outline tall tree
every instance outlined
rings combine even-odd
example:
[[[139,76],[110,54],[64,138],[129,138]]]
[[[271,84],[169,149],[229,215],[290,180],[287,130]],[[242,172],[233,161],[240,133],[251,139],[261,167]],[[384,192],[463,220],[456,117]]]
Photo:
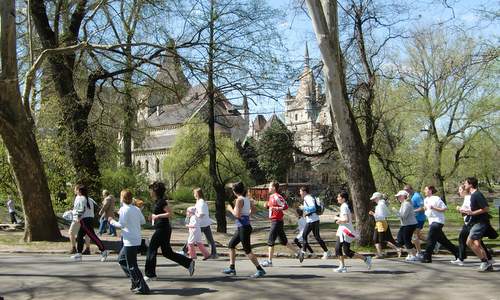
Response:
[[[34,125],[30,114],[29,105],[23,105],[21,94],[19,89],[16,40],[15,0],[7,0],[0,3],[1,20],[0,35],[1,66],[0,85],[0,134],[7,148],[14,173],[19,193],[22,199],[25,219],[25,231],[24,240],[28,242],[46,240],[51,241],[59,239],[61,236],[53,210],[48,185],[37,142],[34,133]]]
[[[368,154],[363,146],[363,141],[349,102],[339,40],[337,5],[337,1],[319,0],[307,0],[308,10],[310,14],[324,65],[324,73],[326,85],[326,98],[331,110],[335,140],[347,174],[350,193],[353,202],[356,225],[360,233],[360,244],[364,245],[372,243],[373,222],[368,213],[370,209],[369,194],[375,191],[375,185],[368,158]]]

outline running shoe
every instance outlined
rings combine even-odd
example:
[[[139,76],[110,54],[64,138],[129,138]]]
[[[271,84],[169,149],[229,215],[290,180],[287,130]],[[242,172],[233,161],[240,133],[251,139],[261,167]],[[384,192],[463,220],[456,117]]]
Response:
[[[156,281],[157,279],[157,277],[155,276],[150,277],[146,276],[143,277],[144,281],[148,282],[151,281]]]
[[[298,254],[298,258],[300,263],[301,263],[303,262],[305,253],[301,250],[300,250]]]
[[[489,263],[487,262],[482,262],[479,267],[479,271],[482,272],[488,271],[489,268],[493,266]]]
[[[262,277],[267,273],[263,270],[257,270],[256,273],[250,276],[252,278],[258,278]]]
[[[347,272],[347,268],[345,267],[340,267],[333,269],[333,272],[338,273],[345,273]]]
[[[80,253],[76,253],[76,254],[71,256],[70,258],[75,261],[81,261],[82,259],[82,254]]]
[[[224,274],[231,275],[236,275],[236,270],[228,267],[228,268],[223,269],[222,273]]]
[[[266,260],[262,262],[261,265],[263,267],[272,267],[273,265],[272,261],[268,260]]]
[[[105,250],[101,252],[101,262],[105,262],[107,259],[109,252],[108,250]]]
[[[192,277],[195,271],[195,260],[191,260],[191,262],[188,269],[190,277],[191,275]]]
[[[455,260],[451,260],[450,263],[455,265],[464,266],[464,265],[463,261],[458,258]]]
[[[322,259],[325,260],[327,259],[331,256],[331,252],[329,251],[325,251],[323,254]]]

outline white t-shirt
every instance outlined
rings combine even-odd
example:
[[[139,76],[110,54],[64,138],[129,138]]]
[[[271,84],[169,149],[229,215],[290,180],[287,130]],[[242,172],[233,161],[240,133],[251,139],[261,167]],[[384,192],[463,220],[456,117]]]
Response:
[[[299,241],[302,241],[303,239],[302,237],[303,233],[306,223],[306,222],[305,218],[301,217],[300,217],[297,222],[298,226],[298,233],[296,237]]]
[[[130,205],[124,204],[119,211],[119,221],[112,220],[111,225],[122,229],[122,234],[123,242],[124,246],[141,246],[141,225],[145,223],[145,219],[140,209],[134,205]]]
[[[336,234],[339,238],[341,242],[346,242],[351,243],[355,238],[355,232],[352,223],[352,219],[350,210],[347,203],[342,203],[340,207],[340,218],[347,219],[347,223],[339,224]]]
[[[374,214],[375,221],[384,221],[388,217],[390,213],[385,201],[386,200],[380,199],[377,204],[375,209]]]
[[[309,194],[304,197],[304,207],[315,207],[315,199]],[[316,213],[312,213],[312,214],[305,216],[306,222],[309,223],[319,221],[319,217]]]
[[[205,200],[203,199],[198,199],[195,205],[196,213],[197,218],[198,216],[198,223],[200,227],[206,227],[211,225],[211,220],[209,216],[209,209],[207,204]]]
[[[92,198],[88,197],[88,203],[90,207],[87,206],[87,198],[84,196],[76,196],[74,201],[73,216],[73,221],[74,219],[75,221],[78,216],[78,208],[82,207],[84,208],[84,212],[82,216],[81,215],[81,219],[86,218],[94,218],[94,208],[95,202]]]
[[[15,208],[14,201],[11,199],[9,199],[6,204],[8,209],[9,214],[10,213],[15,212]]]
[[[471,195],[465,195],[464,198],[463,205],[462,203],[461,209],[465,210],[469,210],[471,209],[470,206],[471,202],[470,204]],[[470,216],[466,215],[464,217],[464,222],[467,223],[469,222],[470,218]]]
[[[424,199],[425,215],[427,216],[429,223],[429,225],[435,222],[441,224],[445,224],[445,217],[444,212],[440,212],[435,210],[436,209],[430,209],[430,205],[431,206],[439,208],[447,208],[447,207],[441,199],[440,197],[433,195],[433,196],[427,197]]]

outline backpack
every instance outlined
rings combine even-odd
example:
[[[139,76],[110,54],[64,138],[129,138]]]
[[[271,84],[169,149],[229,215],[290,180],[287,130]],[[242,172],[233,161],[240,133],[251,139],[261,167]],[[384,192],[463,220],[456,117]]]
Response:
[[[314,212],[318,215],[322,215],[325,209],[324,205],[323,204],[318,198],[314,198],[315,209],[316,211]]]

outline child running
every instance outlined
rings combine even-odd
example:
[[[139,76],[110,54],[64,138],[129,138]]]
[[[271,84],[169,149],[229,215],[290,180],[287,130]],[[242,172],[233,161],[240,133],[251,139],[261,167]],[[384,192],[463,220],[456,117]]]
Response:
[[[297,221],[297,229],[298,233],[294,240],[294,243],[300,248],[298,249],[302,249],[303,236],[303,232],[306,225],[306,221],[304,217],[303,216],[303,210],[297,207],[296,212],[299,217]],[[309,256],[315,255],[313,250],[309,244],[308,243],[305,250],[309,251]]]
[[[234,204],[234,208],[228,204],[227,209],[236,219],[236,224],[237,228],[233,236],[229,242],[228,247],[230,251],[230,266],[222,271],[225,274],[231,275],[236,275],[235,264],[236,251],[235,248],[241,242],[244,250],[247,256],[255,266],[257,270],[251,277],[256,278],[263,277],[266,273],[262,267],[260,266],[256,256],[252,251],[251,246],[251,236],[252,228],[250,224],[250,214],[256,211],[253,201],[246,197],[246,190],[242,182],[236,182],[232,188],[233,192],[236,197]]]
[[[200,222],[196,215],[196,207],[189,207],[186,211],[186,215],[189,219],[189,221],[186,225],[189,231],[187,243],[188,247],[188,254],[191,259],[197,259],[196,251],[195,247],[198,247],[204,256],[204,260],[209,259],[210,255],[203,242],[201,232],[200,226]]]
[[[107,260],[108,252],[105,248],[102,242],[95,233],[93,228],[94,210],[94,200],[88,197],[88,191],[86,185],[80,184],[75,187],[75,193],[76,195],[74,203],[74,221],[79,223],[80,225],[77,236],[77,253],[71,256],[74,261],[82,261],[82,253],[84,245],[84,236],[88,236],[97,246],[101,252],[101,261],[103,262]]]
[[[353,229],[351,212],[347,203],[348,199],[348,192],[342,191],[337,195],[337,200],[340,205],[340,215],[336,218],[336,222],[339,226],[336,234],[337,238],[335,251],[339,259],[339,267],[333,270],[334,272],[341,273],[346,273],[347,269],[345,265],[344,260],[346,256],[350,258],[357,258],[363,260],[366,264],[369,271],[371,268],[371,256],[364,256],[354,252],[350,248],[350,243],[355,239],[354,229]]]
[[[140,209],[133,204],[132,193],[126,189],[121,191],[120,198],[121,203],[123,204],[119,211],[119,222],[115,221],[112,216],[108,218],[109,224],[117,228],[121,228],[122,234],[123,246],[118,256],[118,262],[127,276],[131,278],[131,290],[137,294],[149,294],[149,288],[144,280],[137,263],[137,253],[141,243],[141,225],[145,223],[145,219]]]
[[[263,262],[262,265],[264,267],[273,267],[272,259],[274,254],[274,247],[276,239],[279,238],[280,244],[285,246],[291,250],[293,254],[296,252],[292,245],[288,241],[286,234],[284,230],[284,211],[288,209],[288,206],[286,201],[280,193],[279,188],[279,183],[276,181],[272,181],[269,185],[268,189],[269,193],[269,197],[268,201],[265,205],[269,212],[269,218],[271,221],[271,225],[268,240],[268,259]]]

